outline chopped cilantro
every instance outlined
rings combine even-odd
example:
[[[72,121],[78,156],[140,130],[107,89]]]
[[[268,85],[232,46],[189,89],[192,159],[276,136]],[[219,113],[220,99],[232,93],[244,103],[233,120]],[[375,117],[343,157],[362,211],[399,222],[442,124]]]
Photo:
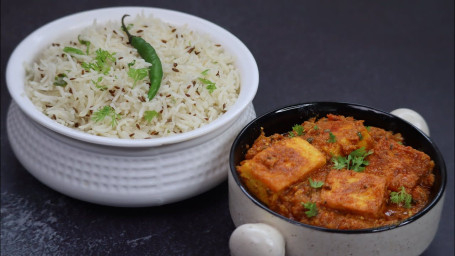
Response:
[[[67,84],[67,82],[63,79],[68,76],[64,73],[61,73],[59,74],[55,77],[53,85],[58,86],[65,87]]]
[[[115,62],[115,56],[114,58],[115,53],[109,53],[108,51],[100,49],[96,50],[95,55],[96,53],[95,61],[90,63],[83,62],[81,65],[87,72],[91,69],[98,72],[98,73],[102,73],[106,75],[110,70],[109,62],[111,63]]]
[[[313,181],[310,177],[309,179],[309,183],[312,188],[321,188],[323,186],[324,182],[320,181]]]
[[[106,117],[110,117],[111,119],[111,123],[112,127],[116,126],[118,122],[118,118],[119,119],[122,117],[114,111],[116,110],[110,106],[106,106],[101,109],[93,113],[92,120],[94,120],[96,122],[103,121]]]
[[[126,26],[126,30],[130,31],[129,30],[135,25],[131,23]],[[121,29],[124,31],[124,27],[122,25]]]
[[[86,40],[80,39],[80,35],[78,35],[78,39],[79,43],[86,46],[86,55],[89,55],[89,51],[91,43],[90,41]]]
[[[304,130],[303,126],[297,124],[293,126],[292,129],[294,133],[298,136],[300,136],[304,134]]]
[[[136,60],[134,60],[126,65],[128,65],[128,67],[129,67],[133,66],[136,62]]]
[[[79,49],[71,47],[64,47],[63,50],[65,53],[72,54],[85,55],[84,52]]]
[[[335,156],[337,157],[332,157],[331,161],[334,163],[333,168],[338,170],[346,168],[347,164],[348,166],[348,162],[347,158],[346,158],[342,156]]]
[[[304,208],[308,210],[306,211],[305,212],[306,216],[309,218],[316,216],[318,213],[316,203],[310,202],[308,202],[306,203],[303,202],[301,203]]]
[[[103,79],[102,77],[98,77],[97,81],[91,80],[94,84],[96,88],[101,89],[99,90],[103,91],[105,90],[109,88],[107,86],[103,86],[99,84],[102,80]]]
[[[150,111],[145,111],[144,114],[144,118],[147,122],[151,122],[151,121],[154,117],[158,116],[158,112],[154,110]]]
[[[130,68],[128,72],[128,76],[132,78],[134,80],[132,88],[134,88],[137,82],[140,80],[144,79],[148,74],[148,70],[147,68],[143,68],[139,69]]]
[[[365,158],[373,153],[373,151],[371,150],[367,152],[366,151],[364,147],[362,147],[358,149],[353,151],[346,157],[339,156],[331,158],[334,165],[333,168],[336,169],[345,169],[352,170],[356,172],[360,172],[364,171],[365,167],[369,165],[369,161],[365,160]]]
[[[206,89],[208,90],[210,94],[216,89],[218,88],[215,85],[215,83],[207,79],[202,78],[198,78],[203,84],[207,85]]]
[[[207,69],[202,72],[200,73],[204,76],[206,76],[208,72],[210,69]]]
[[[407,208],[411,208],[412,196],[406,192],[404,186],[401,186],[401,191],[397,192],[391,192],[390,195],[390,201],[393,203],[400,205],[400,204],[404,206],[403,207]]]
[[[331,132],[329,130],[329,139],[326,141],[330,143],[334,143],[338,140],[336,140],[336,136]]]
[[[318,125],[314,125],[313,129],[315,130],[319,130],[319,129]]]

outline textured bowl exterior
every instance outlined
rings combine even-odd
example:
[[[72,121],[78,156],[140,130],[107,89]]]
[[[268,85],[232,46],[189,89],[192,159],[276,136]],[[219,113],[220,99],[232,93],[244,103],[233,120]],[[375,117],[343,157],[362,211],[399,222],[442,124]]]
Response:
[[[7,130],[10,143],[17,158],[28,171],[39,180],[48,186],[71,197],[97,204],[126,207],[152,206],[165,204],[185,199],[194,196],[210,189],[222,182],[226,178],[229,167],[228,161],[230,147],[237,133],[250,121],[256,117],[253,105],[250,103],[238,119],[209,136],[204,137],[205,140],[196,140],[164,146],[147,148],[117,147],[106,146],[78,141],[50,130],[32,120],[20,110],[17,104],[13,101],[9,108],[7,120]]]
[[[231,171],[228,176],[229,190],[229,205],[231,217],[235,225],[238,226],[249,223],[261,223],[269,225],[279,231],[285,240],[285,247],[286,255],[292,256],[301,255],[320,255],[356,255],[387,256],[394,255],[411,256],[420,255],[429,245],[435,236],[443,207],[444,198],[442,197],[434,207],[419,219],[402,227],[379,232],[369,233],[337,233],[318,230],[295,224],[278,217],[265,210],[257,205],[247,197],[234,180]],[[270,238],[264,237],[264,240]]]

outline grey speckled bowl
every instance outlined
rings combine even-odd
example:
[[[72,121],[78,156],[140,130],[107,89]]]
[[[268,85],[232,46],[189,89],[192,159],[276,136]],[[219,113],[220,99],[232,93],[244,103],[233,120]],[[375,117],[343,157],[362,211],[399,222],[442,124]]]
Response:
[[[435,236],[443,207],[444,192],[446,184],[446,168],[443,158],[436,146],[427,135],[413,125],[421,127],[423,119],[419,118],[411,120],[412,124],[395,115],[365,106],[347,103],[325,102],[315,102],[289,106],[276,110],[257,118],[248,124],[240,133],[234,142],[230,154],[229,193],[229,204],[231,216],[237,228],[232,235],[230,240],[231,254],[236,255],[285,255],[317,255],[419,255],[427,248]],[[254,141],[260,134],[262,126],[266,135],[287,132],[294,124],[302,122],[316,116],[322,117],[329,113],[351,116],[359,120],[365,120],[365,124],[401,133],[405,139],[405,143],[428,154],[435,161],[435,183],[433,187],[428,205],[421,211],[415,215],[396,225],[360,230],[338,230],[312,226],[291,220],[272,211],[247,191],[236,170],[236,166],[242,161],[247,150],[247,145],[252,145]],[[408,111],[395,111],[401,116],[406,117],[414,112]]]

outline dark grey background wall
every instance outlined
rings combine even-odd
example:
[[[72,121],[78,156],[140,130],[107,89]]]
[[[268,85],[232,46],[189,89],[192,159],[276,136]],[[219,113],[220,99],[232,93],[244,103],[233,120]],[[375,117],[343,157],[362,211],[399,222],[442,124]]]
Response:
[[[226,28],[246,44],[256,58],[260,73],[259,90],[253,103],[259,115],[285,105],[311,101],[338,101],[364,104],[387,111],[402,107],[412,108],[422,114],[430,126],[432,138],[444,155],[449,176],[445,206],[438,234],[424,255],[454,255],[454,180],[454,5],[452,0],[432,1],[267,1],[177,1],[173,0],[139,1],[86,1],[40,1],[8,0],[1,2],[1,242],[1,255],[25,255],[44,254],[67,255],[146,255],[229,255],[228,240],[234,227],[228,211],[226,182],[207,193],[185,201],[160,207],[133,209],[122,209],[98,206],[72,199],[53,191],[40,183],[25,170],[14,156],[9,145],[5,127],[7,110],[11,100],[7,90],[4,76],[7,60],[14,47],[26,36],[39,27],[53,20],[72,13],[102,7],[131,5],[167,8],[192,14],[206,19]]]

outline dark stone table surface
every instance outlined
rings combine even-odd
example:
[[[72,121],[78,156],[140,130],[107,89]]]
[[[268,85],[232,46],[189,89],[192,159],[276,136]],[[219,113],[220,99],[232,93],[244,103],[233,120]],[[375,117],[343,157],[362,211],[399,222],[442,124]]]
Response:
[[[134,209],[99,206],[70,198],[43,185],[27,172],[11,151],[6,131],[6,115],[11,99],[6,88],[5,71],[7,61],[15,46],[31,32],[50,21],[79,11],[112,6],[148,6],[177,10],[198,16],[224,27],[242,40],[254,55],[260,71],[260,86],[253,103],[258,115],[289,104],[313,101],[338,101],[364,104],[387,111],[402,107],[412,108],[420,113],[429,123],[432,138],[444,156],[448,172],[447,194],[441,221],[436,237],[424,255],[454,255],[454,2],[450,0],[436,1],[231,1],[179,1],[175,0],[143,1],[100,0],[60,1],[45,0],[41,1],[7,0],[1,2],[1,255],[229,255],[228,240],[234,228],[228,209],[226,182],[203,194],[184,201],[163,206]]]

